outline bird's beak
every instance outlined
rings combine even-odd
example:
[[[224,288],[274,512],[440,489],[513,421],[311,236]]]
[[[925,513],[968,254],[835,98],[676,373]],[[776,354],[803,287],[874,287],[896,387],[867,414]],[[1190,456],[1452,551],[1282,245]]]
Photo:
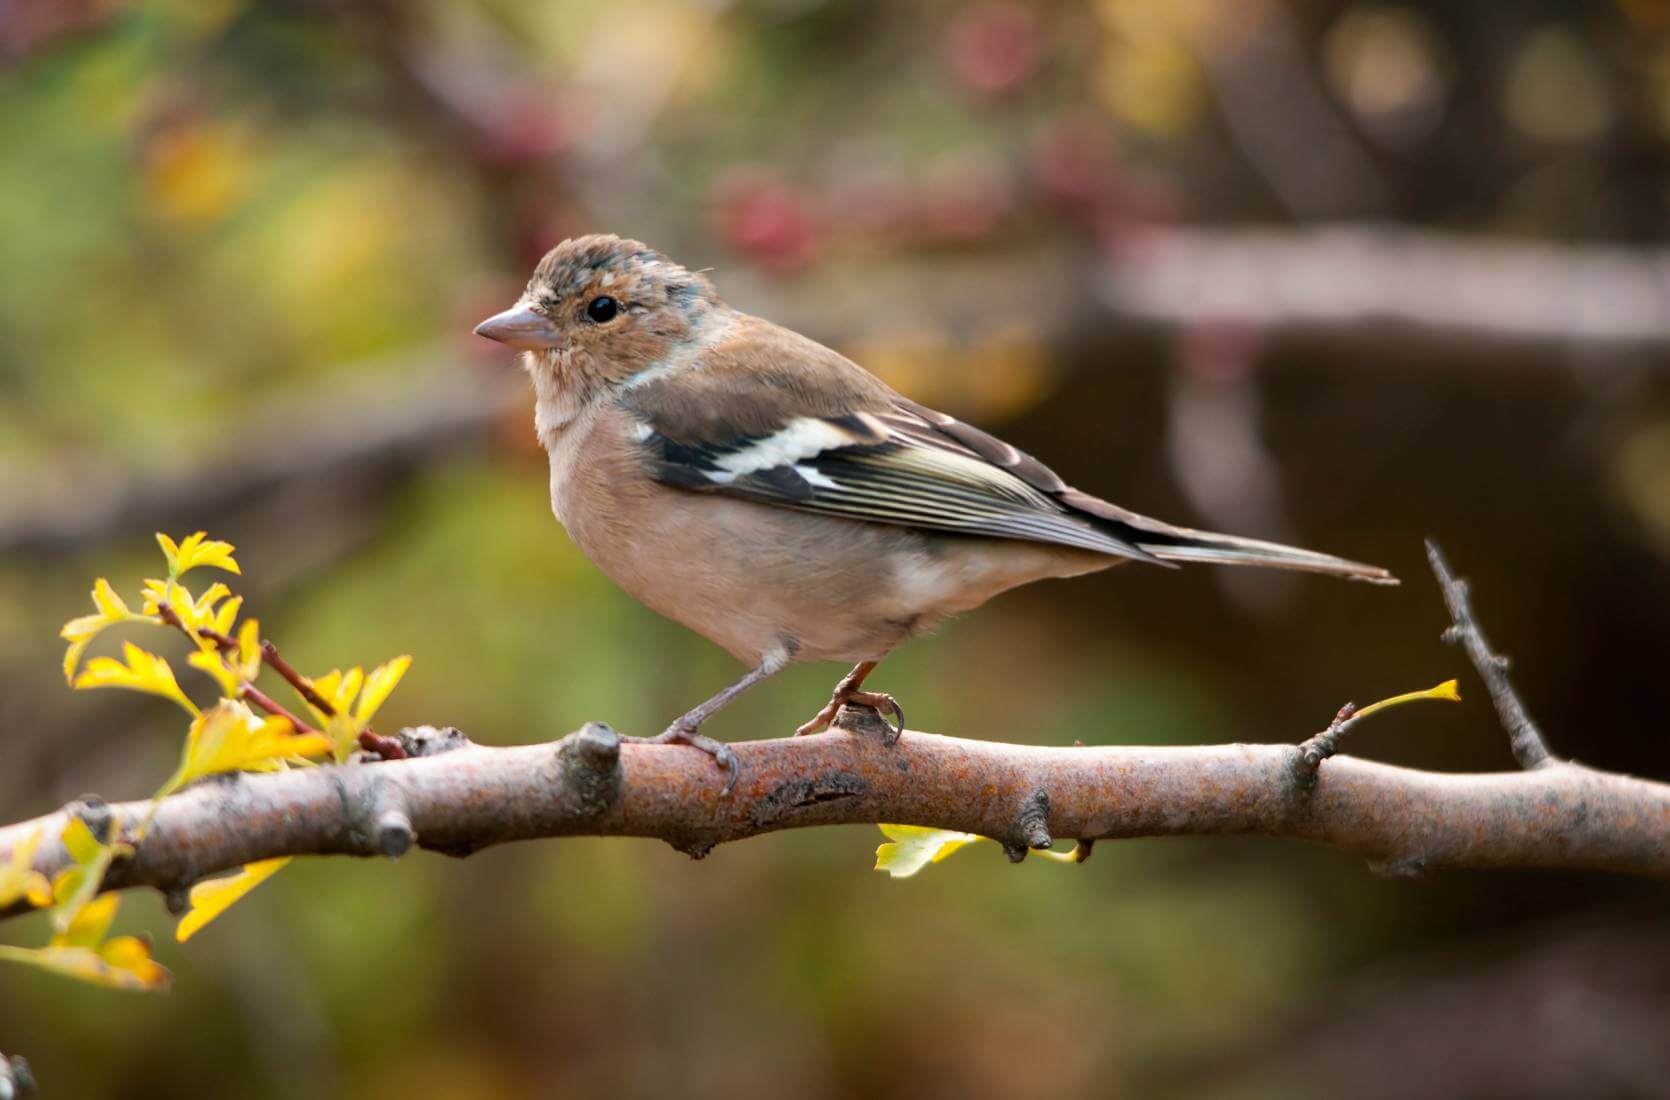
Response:
[[[555,348],[560,342],[559,334],[549,319],[531,309],[518,306],[490,317],[474,328],[476,334],[520,350],[537,350]]]

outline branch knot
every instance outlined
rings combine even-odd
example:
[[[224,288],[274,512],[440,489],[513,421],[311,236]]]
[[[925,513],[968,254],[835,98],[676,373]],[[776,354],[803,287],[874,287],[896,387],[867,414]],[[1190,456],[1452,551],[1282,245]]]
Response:
[[[557,752],[557,778],[564,794],[572,798],[572,804],[566,808],[570,813],[583,818],[599,816],[608,810],[618,795],[622,779],[620,760],[620,737],[608,724],[592,722],[559,741]]]
[[[1054,844],[1049,829],[1050,800],[1047,790],[1041,786],[1032,790],[1022,805],[1008,837],[1000,839],[1007,857],[1013,862],[1021,862],[1029,849],[1048,849]]]

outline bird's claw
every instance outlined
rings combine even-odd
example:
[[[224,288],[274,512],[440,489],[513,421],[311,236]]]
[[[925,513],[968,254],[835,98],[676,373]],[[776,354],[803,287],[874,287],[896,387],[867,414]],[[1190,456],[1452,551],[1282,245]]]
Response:
[[[855,705],[871,709],[886,723],[885,715],[890,712],[895,720],[887,724],[890,735],[887,740],[890,744],[896,742],[904,733],[905,723],[902,707],[894,697],[886,693],[855,690],[843,692],[838,690],[826,705],[809,721],[797,729],[796,736],[804,736],[821,732],[829,727],[842,707],[848,705]]]
[[[660,734],[653,737],[639,737],[621,736],[623,742],[643,744],[685,744],[710,755],[718,765],[728,773],[726,782],[721,791],[721,797],[729,795],[736,785],[740,776],[740,765],[734,750],[727,744],[702,734],[695,729],[675,722]]]

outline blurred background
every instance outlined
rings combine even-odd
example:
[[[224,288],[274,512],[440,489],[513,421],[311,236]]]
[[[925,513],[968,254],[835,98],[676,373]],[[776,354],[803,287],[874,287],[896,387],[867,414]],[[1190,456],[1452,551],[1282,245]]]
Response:
[[[56,632],[102,573],[127,592],[158,567],[150,532],[207,530],[239,545],[247,607],[304,670],[417,657],[379,724],[451,723],[489,744],[549,740],[593,718],[646,734],[738,674],[731,658],[613,590],[552,522],[524,378],[471,325],[513,301],[537,256],[566,235],[606,230],[643,239],[711,275],[730,300],[836,345],[914,397],[1001,432],[1087,490],[1174,521],[1287,540],[1390,566],[1406,580],[1392,590],[1292,577],[1131,569],[1016,592],[889,659],[872,683],[899,695],[920,729],[1049,744],[1300,740],[1338,708],[1460,676],[1467,703],[1396,710],[1353,734],[1350,752],[1430,769],[1510,769],[1508,745],[1461,654],[1438,643],[1446,619],[1420,550],[1430,533],[1474,582],[1478,610],[1556,751],[1604,767],[1670,779],[1663,692],[1670,628],[1670,6],[1665,0],[906,2],[817,0],[591,3],[193,0],[0,0],[0,815],[33,816],[83,792],[139,797],[167,774],[182,731],[166,702],[64,688]],[[1661,884],[1579,874],[1477,873],[1388,882],[1347,854],[1256,839],[1105,843],[1086,866],[1011,865],[983,846],[904,883],[871,872],[875,829],[782,833],[722,848],[700,864],[651,841],[558,841],[445,858],[299,863],[182,950],[159,898],[131,898],[122,924],[152,933],[177,985],[167,998],[114,994],[13,968],[0,973],[0,1049],[27,1055],[51,1096],[445,1096],[1670,1096],[1670,900]],[[714,721],[724,738],[781,735],[819,706],[841,669],[813,665],[778,677]],[[34,917],[3,929],[9,943],[45,937]]]

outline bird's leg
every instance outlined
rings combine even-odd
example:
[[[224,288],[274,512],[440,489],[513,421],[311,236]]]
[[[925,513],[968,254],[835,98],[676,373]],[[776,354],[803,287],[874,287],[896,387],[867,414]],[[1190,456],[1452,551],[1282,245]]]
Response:
[[[690,745],[712,756],[716,763],[728,771],[728,777],[721,794],[726,796],[734,787],[741,771],[734,752],[728,745],[700,733],[699,728],[710,717],[748,689],[779,671],[787,664],[787,656],[774,654],[737,681],[682,715],[660,734],[653,737],[621,737],[622,741],[641,744],[659,744],[680,743]]]
[[[901,706],[893,696],[883,693],[862,691],[861,687],[865,679],[879,663],[873,660],[860,663],[837,684],[828,703],[810,720],[797,729],[796,736],[818,733],[827,729],[843,705],[854,704],[871,708],[880,713],[891,712],[896,721],[893,731],[894,740],[904,732],[904,718]]]

